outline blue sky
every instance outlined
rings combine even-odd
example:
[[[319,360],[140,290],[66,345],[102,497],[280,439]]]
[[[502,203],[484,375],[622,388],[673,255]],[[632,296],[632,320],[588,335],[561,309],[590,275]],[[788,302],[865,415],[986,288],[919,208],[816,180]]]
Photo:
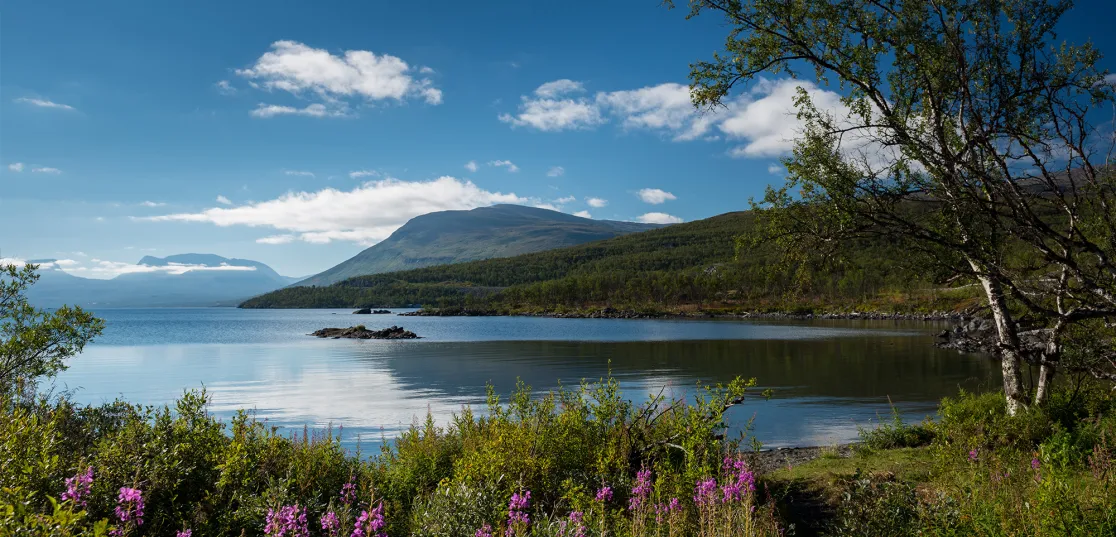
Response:
[[[0,244],[4,257],[73,259],[80,275],[104,277],[145,255],[203,252],[259,260],[290,276],[321,272],[383,238],[410,217],[430,211],[511,202],[552,207],[597,218],[656,221],[689,221],[743,208],[779,175],[778,159],[788,148],[787,128],[794,128],[785,108],[795,85],[778,78],[760,83],[733,115],[716,118],[695,113],[685,100],[689,62],[709,58],[722,42],[727,29],[711,15],[685,21],[685,10],[668,11],[652,0],[623,2],[331,2],[328,9],[318,2],[5,2],[0,19]],[[1067,16],[1064,35],[1091,37],[1101,49],[1115,55],[1111,3],[1082,3]],[[814,88],[817,99],[836,98],[824,88]]]

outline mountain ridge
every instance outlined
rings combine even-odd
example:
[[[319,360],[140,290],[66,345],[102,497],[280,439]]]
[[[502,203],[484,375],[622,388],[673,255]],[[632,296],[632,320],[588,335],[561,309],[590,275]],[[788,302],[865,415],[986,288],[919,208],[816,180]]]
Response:
[[[546,209],[506,204],[499,204],[467,210],[438,211],[414,217],[386,239],[327,270],[298,282],[293,286],[320,286],[329,285],[352,277],[485,259],[507,257],[576,245],[657,228],[662,225],[605,220],[593,220]]]

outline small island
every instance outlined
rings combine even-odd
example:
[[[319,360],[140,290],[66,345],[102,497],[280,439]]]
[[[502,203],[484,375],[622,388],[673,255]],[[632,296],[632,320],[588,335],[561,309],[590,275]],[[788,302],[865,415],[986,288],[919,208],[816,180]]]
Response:
[[[399,326],[393,326],[380,330],[369,330],[363,325],[346,328],[324,328],[309,334],[321,338],[328,338],[339,339],[343,338],[352,339],[418,339],[420,336]]]
[[[373,310],[370,308],[362,308],[353,312],[353,314],[391,314],[392,312],[386,309],[379,309]]]

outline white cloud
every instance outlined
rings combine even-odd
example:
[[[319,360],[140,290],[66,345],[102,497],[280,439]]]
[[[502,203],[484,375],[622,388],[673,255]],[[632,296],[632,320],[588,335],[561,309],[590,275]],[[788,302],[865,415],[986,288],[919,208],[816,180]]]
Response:
[[[553,200],[557,204],[561,205],[573,202],[577,199],[575,196],[568,196],[560,198]]]
[[[471,172],[476,172],[478,168],[477,162],[473,161],[469,161],[464,165],[465,169],[466,169]]]
[[[60,169],[51,167],[35,167],[30,170],[34,173],[40,173],[53,174],[55,175],[63,173]]]
[[[673,200],[677,199],[676,196],[671,193],[655,188],[645,188],[640,190],[637,194],[640,199],[646,203],[651,204],[661,204],[669,200]]]
[[[597,208],[602,208],[608,205],[608,201],[604,199],[595,197],[586,198],[586,202],[590,207]]]
[[[564,175],[565,171],[562,166],[556,166],[549,169],[547,173],[547,177],[556,177]]]
[[[716,113],[702,114],[693,106],[689,87],[672,82],[626,91],[619,91],[597,94],[596,99],[600,106],[621,120],[622,126],[627,129],[641,129],[665,131],[671,133],[674,141],[685,141],[697,139],[709,131],[717,117]]]
[[[349,173],[349,177],[355,179],[360,178],[380,175],[379,172],[372,170],[357,170]]]
[[[684,222],[681,218],[661,212],[650,212],[637,217],[637,221],[642,223],[663,224],[671,224]]]
[[[14,172],[22,172],[24,168],[24,164],[20,162],[16,162],[8,165],[8,169]]]
[[[313,243],[322,243],[340,240],[369,244],[381,241],[412,217],[436,211],[468,209],[500,203],[528,203],[532,201],[515,195],[483,190],[471,182],[445,176],[434,180],[423,182],[408,182],[390,178],[366,183],[348,191],[328,188],[314,192],[290,192],[276,199],[227,208],[215,207],[196,213],[171,214],[137,219],[148,221],[208,222],[220,226],[266,227],[297,235],[300,240]]]
[[[221,80],[214,84],[214,85],[218,92],[224,95],[234,95],[238,90],[230,84],[228,80]]]
[[[167,204],[163,202],[144,201],[140,203],[140,205],[146,207],[159,207],[164,206]]]
[[[249,113],[254,117],[263,118],[269,118],[281,115],[299,115],[313,117],[344,117],[348,115],[346,109],[331,109],[322,104],[318,103],[311,104],[303,108],[297,108],[288,106],[260,103],[256,108]]]
[[[314,178],[316,177],[314,173],[309,171],[291,170],[284,170],[284,174],[291,176],[301,176]]]
[[[496,160],[488,162],[488,166],[501,167],[506,167],[508,172],[515,173],[519,171],[519,167],[509,160]]]
[[[782,175],[786,170],[782,165],[776,164],[770,164],[767,169],[768,173],[776,175]]]
[[[536,96],[543,98],[555,98],[570,93],[583,92],[584,88],[582,83],[568,79],[561,79],[549,82],[540,85],[534,92]]]
[[[259,238],[254,242],[261,244],[277,245],[289,243],[296,239],[296,236],[292,234],[279,234],[281,235],[276,235]]]
[[[216,202],[224,205],[232,205],[233,202],[228,198],[222,195],[218,195],[216,199]]]
[[[254,271],[257,267],[247,266],[233,266],[229,265],[211,266],[173,263],[163,266],[140,265],[131,263],[96,259],[92,259],[89,265],[74,266],[74,265],[60,267],[66,272],[84,277],[103,279],[112,278],[123,274],[144,273],[164,273],[174,275],[180,275],[188,272],[199,271]]]
[[[584,98],[558,98],[564,94],[583,90],[581,83],[565,79],[543,83],[535,91],[533,96],[522,96],[518,113],[514,115],[505,113],[498,116],[500,121],[516,126],[525,126],[544,131],[558,131],[572,129],[591,128],[605,121],[596,104]]]
[[[572,214],[575,216],[590,219],[592,218],[591,214],[586,210],[576,212]]]
[[[337,56],[324,49],[317,49],[296,41],[282,40],[273,43],[270,51],[265,53],[249,68],[236,70],[236,74],[250,80],[252,85],[269,91],[280,90],[302,97],[309,92],[330,105],[335,114],[323,114],[307,106],[302,114],[317,117],[345,115],[348,105],[343,99],[353,97],[360,98],[369,103],[386,100],[403,102],[410,98],[420,98],[428,104],[437,105],[443,102],[443,94],[429,78],[413,76],[430,73],[425,69],[413,67],[399,57],[362,50],[348,50]],[[252,113],[258,117],[269,117],[298,108],[272,106],[259,108]],[[326,106],[316,103],[324,111]]]
[[[555,205],[551,203],[541,202],[536,202],[532,205],[537,208],[550,210],[552,211],[561,212],[561,207]]]
[[[76,111],[76,109],[72,106],[43,99],[31,98],[16,98],[15,102],[30,104],[39,107],[58,109],[72,111]]]

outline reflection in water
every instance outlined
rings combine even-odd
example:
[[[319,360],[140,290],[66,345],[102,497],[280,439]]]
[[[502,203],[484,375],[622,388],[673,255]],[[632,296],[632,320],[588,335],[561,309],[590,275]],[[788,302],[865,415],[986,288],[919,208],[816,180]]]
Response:
[[[934,349],[928,336],[909,329],[865,332],[821,325],[810,327],[736,323],[716,330],[741,330],[742,325],[752,339],[662,341],[462,341],[452,335],[464,330],[451,319],[442,319],[447,339],[398,342],[296,339],[281,343],[202,344],[188,343],[92,345],[60,379],[60,384],[79,388],[77,399],[95,403],[121,396],[136,403],[161,404],[172,400],[185,389],[205,386],[213,398],[213,412],[226,417],[239,408],[253,408],[271,424],[287,427],[344,425],[346,442],[352,447],[359,433],[366,445],[395,434],[430,411],[441,424],[463,405],[482,406],[488,382],[507,395],[519,378],[539,391],[606,376],[611,371],[629,397],[640,399],[665,387],[668,393],[684,397],[698,383],[726,382],[738,375],[757,378],[761,386],[775,390],[772,400],[755,399],[729,413],[730,422],[739,425],[755,415],[755,435],[768,446],[831,444],[855,439],[857,428],[889,414],[888,397],[911,419],[918,419],[934,410],[938,398],[966,389],[996,386],[999,369],[986,359]],[[626,337],[633,339],[678,328],[662,323],[649,327],[628,321]],[[810,332],[813,339],[790,339],[783,334]],[[568,325],[557,325],[561,333],[571,332]],[[725,323],[690,323],[690,327],[710,325]],[[764,333],[781,339],[758,339]]]

